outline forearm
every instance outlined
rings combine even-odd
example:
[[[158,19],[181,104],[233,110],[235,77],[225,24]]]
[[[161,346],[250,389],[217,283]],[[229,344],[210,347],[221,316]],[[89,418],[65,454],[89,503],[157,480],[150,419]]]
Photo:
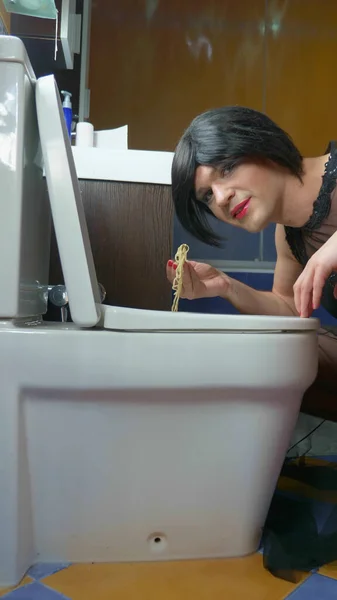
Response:
[[[270,292],[256,290],[232,278],[229,278],[229,285],[226,293],[222,297],[230,302],[241,314],[264,315],[298,316],[292,299],[285,299],[272,291]]]

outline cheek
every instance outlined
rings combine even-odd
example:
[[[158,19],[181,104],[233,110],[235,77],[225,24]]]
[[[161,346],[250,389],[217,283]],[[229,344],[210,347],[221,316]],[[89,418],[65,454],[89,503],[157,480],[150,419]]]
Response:
[[[242,168],[242,171],[237,173],[237,177],[233,181],[233,186],[234,188],[252,193],[252,195],[259,195],[264,188],[268,185],[268,176],[264,169],[254,166],[250,167],[248,166]]]
[[[212,211],[217,220],[235,227],[243,229],[242,228],[242,224],[238,220],[230,218],[227,219],[225,215],[218,209],[212,209]]]
[[[222,210],[217,206],[215,202],[212,202],[212,203],[209,207],[213,214],[216,219],[226,223],[228,223],[231,221],[227,219],[226,218]]]

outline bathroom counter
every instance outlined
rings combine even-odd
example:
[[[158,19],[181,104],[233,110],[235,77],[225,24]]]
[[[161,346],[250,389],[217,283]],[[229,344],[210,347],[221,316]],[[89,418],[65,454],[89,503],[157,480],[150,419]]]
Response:
[[[166,185],[171,185],[171,169],[173,157],[173,153],[168,152],[133,150],[109,150],[105,148],[98,148],[92,147],[86,148],[73,146],[72,148],[78,179],[128,182],[141,183],[148,183]]]

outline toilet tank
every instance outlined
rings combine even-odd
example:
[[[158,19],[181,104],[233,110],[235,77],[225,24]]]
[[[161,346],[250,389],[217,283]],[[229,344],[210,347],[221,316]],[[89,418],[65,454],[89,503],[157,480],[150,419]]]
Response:
[[[35,106],[35,76],[21,39],[9,36],[0,36],[0,319],[7,318],[33,317],[45,313],[47,308],[46,287],[48,283],[51,221],[49,205],[44,178]]]

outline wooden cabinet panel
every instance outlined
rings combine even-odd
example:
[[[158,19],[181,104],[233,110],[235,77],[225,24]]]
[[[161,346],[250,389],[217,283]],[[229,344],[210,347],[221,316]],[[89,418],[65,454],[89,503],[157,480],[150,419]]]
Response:
[[[173,210],[170,187],[150,184],[121,183],[97,181],[80,181],[82,195],[98,280],[107,290],[106,304],[146,309],[169,310],[171,305],[171,288],[166,279],[166,263],[172,254]],[[55,284],[64,283],[54,236],[51,251],[50,283]],[[55,310],[52,315],[55,318]]]

